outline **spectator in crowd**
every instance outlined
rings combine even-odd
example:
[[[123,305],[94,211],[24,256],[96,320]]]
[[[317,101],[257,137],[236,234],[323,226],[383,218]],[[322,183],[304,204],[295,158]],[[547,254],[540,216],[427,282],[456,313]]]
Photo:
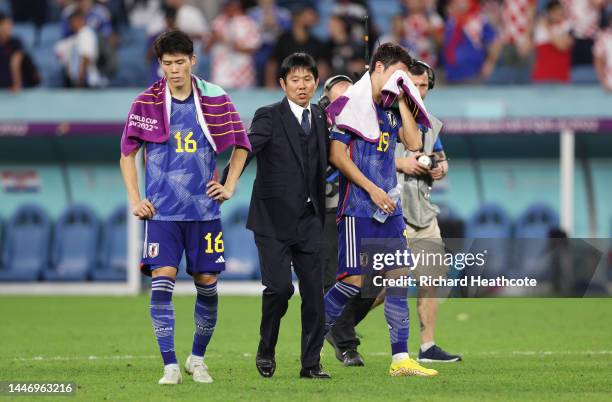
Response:
[[[62,20],[64,37],[68,37],[77,33],[71,29],[70,17],[77,11],[84,15],[87,26],[91,28],[94,32],[97,44],[97,48],[96,67],[107,76],[113,76],[117,68],[116,53],[118,45],[118,37],[113,28],[111,19],[111,15],[109,11],[104,5],[95,3],[94,0],[74,0],[73,3],[65,7],[62,13]]]
[[[332,76],[342,74],[350,76],[361,75],[364,73],[365,59],[365,46],[363,40],[356,42],[350,35],[349,28],[343,18],[337,15],[332,15],[329,21],[329,38],[327,43],[331,72]]]
[[[294,9],[292,13],[292,27],[291,31],[286,32],[279,37],[277,42],[266,67],[266,87],[271,88],[278,88],[278,71],[279,61],[284,60],[288,56],[296,52],[303,52],[311,55],[316,61],[320,79],[325,80],[329,74],[329,67],[327,63],[328,55],[323,43],[311,33],[311,29],[317,22],[318,16],[315,10],[310,6],[301,6]]]
[[[545,14],[541,16],[536,24],[534,36],[535,47],[536,51],[534,68],[532,78],[534,82],[569,82],[571,69],[571,50],[573,43],[573,39],[571,36],[571,24],[566,18],[566,13],[562,3],[558,0],[549,0],[546,6]]]
[[[206,42],[210,33],[210,27],[204,15],[200,9],[195,6],[186,3],[186,0],[165,0],[164,6],[170,8],[176,9],[176,27],[180,30],[188,34],[196,44],[201,44]],[[151,21],[147,29],[147,34],[151,36],[156,33],[162,32],[166,30],[164,14],[160,14],[155,20]]]
[[[260,47],[256,52],[254,56],[257,74],[257,82],[259,86],[263,86],[265,82],[265,70],[266,64],[274,48],[279,36],[283,33],[291,29],[291,13],[285,8],[279,7],[274,0],[258,0],[257,5],[249,10],[248,15],[260,26],[262,43]]]
[[[481,11],[479,3],[475,0],[451,0],[448,5],[448,19],[445,27],[443,51],[447,83],[467,83],[485,80],[490,76],[494,69],[499,52],[501,43],[496,37],[496,32],[491,24]]]
[[[240,0],[224,0],[222,9],[222,13],[212,21],[212,34],[206,48],[211,51],[212,69],[211,81],[225,88],[246,88],[253,87],[256,83],[256,74],[253,55],[260,45],[261,37],[257,24],[248,16],[244,12]]]
[[[444,22],[434,9],[429,9],[426,0],[402,0],[406,10],[406,15],[403,21],[406,46],[410,52],[411,56],[421,60],[434,67],[437,63],[437,49],[442,42],[444,30]]]
[[[364,19],[368,15],[368,25],[370,52],[372,52],[379,36],[377,28],[374,24],[371,10],[369,9],[367,1],[363,0],[337,0],[332,12],[333,15],[341,16],[345,21],[350,30],[350,35],[354,41],[364,41],[365,30]]]
[[[504,0],[500,14],[500,37],[502,45],[497,67],[490,82],[494,83],[517,84],[528,84],[531,80],[531,72],[533,61],[533,36],[536,8],[536,0]]]
[[[70,18],[77,10],[85,14],[86,24],[95,31],[95,33],[106,39],[110,38],[113,34],[113,29],[110,12],[104,5],[95,3],[94,0],[74,0],[74,2],[65,7],[62,13],[63,36],[67,37],[73,34],[74,32],[69,21]]]
[[[608,91],[612,91],[612,12],[607,18],[607,28],[604,29],[597,35],[593,50],[594,59],[594,63],[598,78],[602,86]]]
[[[137,28],[146,28],[151,21],[157,21],[163,18],[164,12],[162,9],[162,0],[124,0],[130,26]]]
[[[562,4],[567,12],[571,28],[571,33],[574,39],[572,49],[572,66],[593,65],[593,55],[592,51],[596,35],[599,30],[599,26],[601,19],[602,10],[607,0],[562,0]]]
[[[388,33],[380,38],[380,44],[389,43],[393,43],[401,46],[405,48],[409,48],[409,44],[406,38],[407,37],[404,22],[404,17],[401,15],[394,15],[391,19],[389,33]]]
[[[29,56],[25,52],[22,44],[20,40],[12,35],[13,22],[8,16],[0,12],[0,88],[8,88],[14,92],[18,92],[24,87],[30,87],[38,85],[40,81],[38,73]]]
[[[105,78],[101,75],[97,67],[97,63],[99,54],[98,47],[98,42],[95,32],[91,27],[87,25],[85,14],[80,10],[76,10],[68,18],[69,25],[72,35],[59,41],[55,47],[55,51],[58,58],[63,67],[65,86],[70,87],[87,87],[91,88],[105,86],[106,82]]]

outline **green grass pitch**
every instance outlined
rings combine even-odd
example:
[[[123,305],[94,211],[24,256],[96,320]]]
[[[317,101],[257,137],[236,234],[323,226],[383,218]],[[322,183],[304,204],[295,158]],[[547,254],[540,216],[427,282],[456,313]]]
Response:
[[[148,315],[148,298],[136,297],[0,297],[2,352],[0,356],[0,381],[74,381],[77,385],[76,397],[66,400],[119,401],[186,400],[209,401],[265,400],[294,401],[370,401],[374,400],[403,401],[461,400],[470,401],[518,400],[612,400],[612,299],[452,299],[440,305],[436,341],[450,351],[464,354],[464,362],[432,365],[441,373],[435,378],[390,378],[387,373],[389,361],[388,333],[381,309],[374,311],[359,328],[366,366],[362,368],[344,368],[335,359],[330,345],[324,347],[322,363],[334,378],[330,381],[299,380],[299,298],[293,298],[283,322],[277,352],[277,370],[273,379],[263,379],[257,374],[254,364],[260,313],[260,298],[220,296],[219,322],[207,353],[207,362],[215,382],[211,384],[196,384],[185,374],[181,386],[157,386],[162,368]],[[191,349],[193,297],[175,296],[177,326],[176,337],[177,356],[182,363]],[[414,357],[418,346],[418,319],[411,299],[411,333],[410,348]],[[40,400],[39,396],[26,396],[15,400]]]

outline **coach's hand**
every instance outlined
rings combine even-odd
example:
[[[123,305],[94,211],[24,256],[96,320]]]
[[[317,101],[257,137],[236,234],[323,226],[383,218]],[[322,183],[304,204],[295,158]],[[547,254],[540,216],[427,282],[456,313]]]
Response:
[[[207,195],[211,198],[222,203],[225,201],[230,199],[233,195],[233,191],[227,188],[214,180],[207,183]]]
[[[140,219],[149,219],[154,216],[156,212],[154,207],[152,203],[147,199],[143,199],[138,203],[132,206],[132,213]]]
[[[390,198],[386,192],[380,188],[374,185],[372,189],[368,192],[372,201],[380,208],[385,212],[390,214],[394,212],[396,208],[396,203]]]
[[[399,170],[405,174],[409,175],[416,176],[424,175],[428,173],[428,169],[422,165],[418,163],[417,159],[420,154],[417,154],[397,159],[397,163]]]

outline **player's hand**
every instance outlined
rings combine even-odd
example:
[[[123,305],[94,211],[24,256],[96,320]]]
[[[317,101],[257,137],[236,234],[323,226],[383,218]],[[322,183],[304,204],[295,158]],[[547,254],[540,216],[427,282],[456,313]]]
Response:
[[[132,213],[140,219],[144,219],[143,220],[152,218],[156,212],[154,207],[152,203],[147,199],[143,199],[138,203],[132,206]]]
[[[433,180],[438,180],[442,179],[445,175],[445,174],[444,170],[440,164],[439,163],[436,167],[430,170],[430,174]]]
[[[396,203],[389,197],[387,193],[380,188],[375,186],[369,193],[371,200],[380,208],[385,212],[389,214],[394,212],[396,208]]]
[[[403,173],[408,175],[417,176],[424,175],[428,173],[428,169],[424,166],[418,163],[417,159],[420,154],[415,154],[410,156],[402,158],[398,158],[398,166]]]
[[[222,203],[225,201],[230,199],[233,195],[233,191],[231,191],[216,181],[213,180],[207,183],[207,195],[211,198]]]
[[[400,109],[400,112],[403,108],[404,109],[407,111],[409,111],[409,107],[406,93],[404,93],[403,89],[401,89],[398,98],[398,105]]]

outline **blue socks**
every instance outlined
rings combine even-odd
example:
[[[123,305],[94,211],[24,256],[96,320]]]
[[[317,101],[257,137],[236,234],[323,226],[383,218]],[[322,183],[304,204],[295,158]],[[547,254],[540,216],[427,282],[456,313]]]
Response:
[[[356,286],[339,281],[338,280],[333,287],[329,289],[324,298],[326,319],[325,326],[325,334],[329,331],[341,314],[348,300],[358,294],[360,290],[360,288]]]
[[[388,325],[391,345],[392,355],[400,353],[408,353],[409,323],[409,313],[406,293],[406,289],[402,289],[404,294],[397,294],[400,292],[393,292],[391,288],[387,288],[387,293],[385,297],[384,308],[384,314]]]
[[[217,309],[218,303],[217,282],[209,285],[195,284],[197,295],[194,312],[195,328],[192,351],[193,356],[203,357],[205,353],[215,328],[217,320]]]
[[[177,364],[174,343],[174,328],[175,324],[174,309],[172,302],[172,298],[175,282],[172,278],[161,276],[152,279],[152,288],[150,306],[150,314],[154,331],[163,360],[164,365],[173,364]]]

